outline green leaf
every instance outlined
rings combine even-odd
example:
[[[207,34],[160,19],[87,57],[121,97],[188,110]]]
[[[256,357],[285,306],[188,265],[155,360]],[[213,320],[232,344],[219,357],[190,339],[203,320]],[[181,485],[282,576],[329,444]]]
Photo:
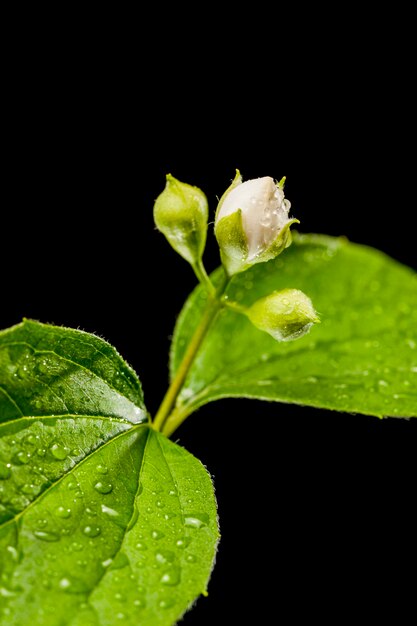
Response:
[[[125,626],[170,626],[181,616],[196,596],[205,591],[218,539],[217,515],[211,479],[199,460],[143,423],[147,416],[138,378],[109,344],[87,333],[26,321],[0,335],[0,625],[15,626],[32,623],[41,626],[112,626],[116,623]]]
[[[186,415],[208,402],[225,397],[244,397],[278,401],[378,416],[412,417],[417,415],[417,274],[376,250],[337,238],[315,235],[297,235],[292,247],[275,260],[255,266],[243,274],[234,277],[226,293],[230,300],[246,306],[275,290],[286,288],[300,289],[310,297],[323,322],[303,338],[289,343],[280,343],[258,330],[243,316],[229,309],[220,313],[202,344],[177,402],[177,413]],[[205,291],[198,287],[187,301],[176,325],[171,353],[171,376],[175,375],[187,345],[195,329],[206,301]],[[213,283],[218,284],[222,275],[221,268],[213,274]]]

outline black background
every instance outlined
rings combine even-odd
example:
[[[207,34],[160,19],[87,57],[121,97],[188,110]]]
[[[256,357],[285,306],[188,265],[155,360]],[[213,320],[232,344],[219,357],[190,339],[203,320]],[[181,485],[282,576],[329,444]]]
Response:
[[[329,62],[330,48],[312,62],[305,53],[299,66],[289,69],[276,50],[270,53],[270,65],[246,57],[217,64],[211,59],[195,68],[186,64],[192,52],[160,66],[132,44],[117,53],[112,43],[76,55],[74,39],[69,51],[54,59],[54,50],[37,43],[36,55],[26,54],[10,77],[3,123],[3,206],[0,225],[2,299],[0,313],[1,328],[12,325],[25,316],[98,333],[113,344],[141,376],[148,408],[154,413],[167,386],[167,353],[175,319],[195,281],[192,272],[154,229],[151,209],[168,173],[205,190],[214,213],[216,202],[239,168],[245,179],[261,176],[287,177],[286,193],[303,232],[324,232],[378,247],[405,264],[417,267],[415,231],[411,221],[415,210],[415,170],[406,152],[415,142],[411,95],[406,74],[387,77],[387,64],[371,56],[357,64],[342,53],[334,65]],[[183,621],[189,626],[210,624],[228,614],[233,623],[294,623],[305,616],[336,622],[341,618],[395,614],[398,624],[410,608],[415,577],[415,498],[417,421],[387,420],[253,401],[225,400],[203,408],[176,432],[177,441],[201,459],[215,479],[222,536],[209,593]],[[215,241],[210,235],[205,258],[209,270],[219,264]]]

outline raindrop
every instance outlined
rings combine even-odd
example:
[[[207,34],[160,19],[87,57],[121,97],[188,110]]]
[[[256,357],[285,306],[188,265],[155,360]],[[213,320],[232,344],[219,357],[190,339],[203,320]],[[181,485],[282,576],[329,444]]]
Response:
[[[85,526],[82,532],[87,536],[91,538],[94,538],[101,534],[101,528],[98,526],[92,526],[88,525],[86,526]]]
[[[176,496],[177,494],[177,492],[175,490],[171,489],[170,491],[169,489],[168,495],[172,496]]]
[[[71,510],[68,508],[62,506],[58,506],[55,511],[55,515],[61,518],[66,519],[70,517],[71,515]]]
[[[44,531],[34,531],[34,536],[39,539],[46,542],[56,542],[60,540],[60,536],[52,532]]]
[[[96,517],[97,515],[97,513],[95,509],[88,507],[85,510],[86,514],[92,517]]]
[[[146,606],[146,601],[142,598],[136,598],[133,603],[135,607],[140,608],[145,608]]]
[[[106,474],[108,473],[108,469],[104,464],[100,464],[96,466],[96,468],[97,472],[101,474]]]
[[[151,537],[155,540],[158,540],[164,537],[165,536],[162,532],[157,530],[153,530],[151,533]]]
[[[105,568],[109,567],[112,564],[113,560],[114,559],[110,558],[101,562],[102,567]]]
[[[159,551],[155,553],[155,559],[158,564],[174,563],[175,559],[175,553],[170,551]]]
[[[159,607],[162,609],[168,609],[174,606],[175,604],[175,600],[173,599],[164,599],[159,602]]]
[[[41,487],[39,485],[29,484],[24,484],[20,489],[23,494],[28,495],[33,495],[33,496],[37,495],[40,491]]]
[[[164,508],[165,506],[165,505],[162,501],[158,500],[156,503],[156,506],[159,508]]]
[[[125,598],[124,597],[121,593],[116,593],[115,596],[114,596],[116,600],[121,601]]]
[[[387,387],[388,385],[388,383],[386,381],[381,379],[381,380],[378,381],[379,386],[383,387]]]
[[[50,451],[53,457],[57,460],[61,460],[61,461],[66,459],[70,451],[69,448],[65,447],[59,443],[55,443],[50,447]]]
[[[106,506],[107,505],[101,505],[101,509],[103,513],[108,515],[111,517],[115,517],[119,516],[119,514],[116,510]]]
[[[16,562],[18,561],[19,557],[19,555],[17,549],[13,546],[7,546],[6,550],[10,555],[12,560]]]
[[[11,473],[9,466],[2,462],[0,462],[0,480],[6,480],[10,477]]]
[[[17,451],[13,457],[13,462],[17,464],[21,464],[21,465],[29,463],[31,457],[31,453],[29,452]]]
[[[113,488],[112,484],[108,482],[104,482],[100,481],[94,485],[94,487],[99,493],[103,494],[107,494],[111,492]]]
[[[140,550],[147,550],[148,548],[146,544],[142,542],[138,542],[136,545],[136,548]]]
[[[186,548],[191,542],[191,538],[187,537],[184,537],[184,538],[177,540],[176,544],[177,546],[178,547],[182,549]]]
[[[201,528],[209,523],[209,518],[207,514],[203,513],[191,514],[185,516],[184,521],[184,525],[189,527],[196,528]]]
[[[59,582],[59,588],[67,593],[74,594],[84,594],[89,590],[86,584],[81,580],[71,576],[62,578]]]
[[[177,567],[173,567],[168,571],[163,574],[160,580],[160,581],[163,585],[170,586],[175,586],[179,584],[181,579],[181,570]]]
[[[194,555],[190,554],[188,556],[187,554],[186,560],[187,562],[192,563],[196,562],[196,557]]]
[[[42,528],[46,527],[48,525],[48,521],[45,519],[38,519],[37,521],[37,525]]]

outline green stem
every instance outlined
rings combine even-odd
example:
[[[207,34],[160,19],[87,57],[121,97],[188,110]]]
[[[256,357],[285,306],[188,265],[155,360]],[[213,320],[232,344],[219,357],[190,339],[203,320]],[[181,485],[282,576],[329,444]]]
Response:
[[[192,267],[196,276],[199,281],[206,289],[211,296],[214,297],[216,296],[216,290],[209,277],[205,269],[202,259],[199,259],[196,263],[192,265]]]
[[[215,292],[215,295],[209,295],[206,307],[200,322],[195,331],[191,339],[181,363],[174,378],[171,383],[155,417],[153,424],[154,429],[162,432],[178,397],[190,368],[207,333],[218,312],[224,305],[220,298],[226,288],[229,279],[225,275],[223,281]],[[171,433],[175,430],[171,428]]]

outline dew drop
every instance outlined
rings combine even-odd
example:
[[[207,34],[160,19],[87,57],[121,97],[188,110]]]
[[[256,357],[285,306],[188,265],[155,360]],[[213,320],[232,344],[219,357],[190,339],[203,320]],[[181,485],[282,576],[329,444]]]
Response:
[[[82,532],[87,536],[91,538],[94,538],[101,534],[101,528],[98,526],[92,526],[88,525],[84,527]]]
[[[102,514],[103,513],[110,516],[111,517],[117,517],[119,516],[119,512],[114,509],[102,504],[101,507]]]
[[[138,598],[134,600],[133,605],[138,608],[145,608],[146,606],[146,601],[142,598]]]
[[[107,494],[111,492],[113,488],[112,484],[108,482],[98,481],[94,486],[97,492],[98,492],[102,494]]]
[[[187,562],[192,563],[196,562],[196,557],[194,555],[190,554],[188,556],[187,554],[186,560]]]
[[[179,584],[181,579],[181,571],[178,567],[173,567],[168,571],[163,574],[160,580],[160,581],[163,585],[170,586],[175,586]]]
[[[117,601],[121,601],[125,598],[124,597],[121,593],[116,593],[115,596],[114,596]]]
[[[74,594],[83,594],[87,592],[88,588],[85,583],[81,580],[72,576],[62,578],[59,582],[59,588],[67,593]]]
[[[66,519],[70,517],[71,515],[71,510],[68,508],[62,506],[58,506],[55,511],[55,515],[61,518]]]
[[[108,473],[108,469],[104,464],[100,464],[96,466],[96,468],[97,472],[101,474],[106,474]]]
[[[25,494],[26,495],[33,495],[33,496],[37,495],[40,491],[41,487],[38,485],[31,484],[27,483],[29,484],[25,484],[20,487],[21,492]]]
[[[11,471],[8,466],[8,465],[4,464],[6,463],[0,462],[0,480],[7,480],[9,477],[10,479]]]
[[[68,448],[58,443],[55,443],[50,447],[50,451],[53,457],[57,460],[61,460],[61,461],[66,459],[70,451]]]
[[[23,465],[29,463],[31,456],[31,452],[17,451],[13,457],[13,462],[17,464]]]
[[[73,542],[70,547],[71,550],[76,551],[81,551],[83,549],[83,545],[82,544],[77,542]]]
[[[155,559],[158,564],[174,563],[175,559],[175,553],[170,551],[159,551],[155,553]]]
[[[116,618],[119,620],[124,620],[125,618],[125,614],[121,612],[120,612],[116,614]]]
[[[136,548],[143,551],[148,549],[146,544],[142,542],[138,542],[136,545]]]
[[[209,518],[207,514],[203,513],[190,514],[184,517],[184,525],[189,527],[196,528],[201,528],[209,523]]]
[[[19,558],[19,555],[17,549],[13,546],[7,546],[6,551],[10,554],[11,558],[14,562],[18,562]]]
[[[165,506],[165,504],[160,500],[159,499],[156,503],[156,506],[159,508],[164,508]]]
[[[109,567],[112,564],[113,560],[114,559],[110,558],[101,562],[102,567],[105,568]]]
[[[88,507],[85,510],[86,514],[92,517],[96,517],[97,516],[97,512],[94,508]]]
[[[151,532],[151,536],[154,540],[158,540],[164,537],[166,535],[160,531],[156,530],[154,530]]]
[[[164,599],[159,602],[159,607],[162,609],[168,609],[174,606],[175,604],[175,600],[173,599]]]
[[[36,538],[46,542],[56,542],[60,540],[60,536],[56,534],[48,531],[34,531],[34,533],[33,533]]]
[[[185,537],[178,540],[177,539],[176,546],[179,548],[183,549],[187,547],[191,542],[191,538],[187,537]]]

